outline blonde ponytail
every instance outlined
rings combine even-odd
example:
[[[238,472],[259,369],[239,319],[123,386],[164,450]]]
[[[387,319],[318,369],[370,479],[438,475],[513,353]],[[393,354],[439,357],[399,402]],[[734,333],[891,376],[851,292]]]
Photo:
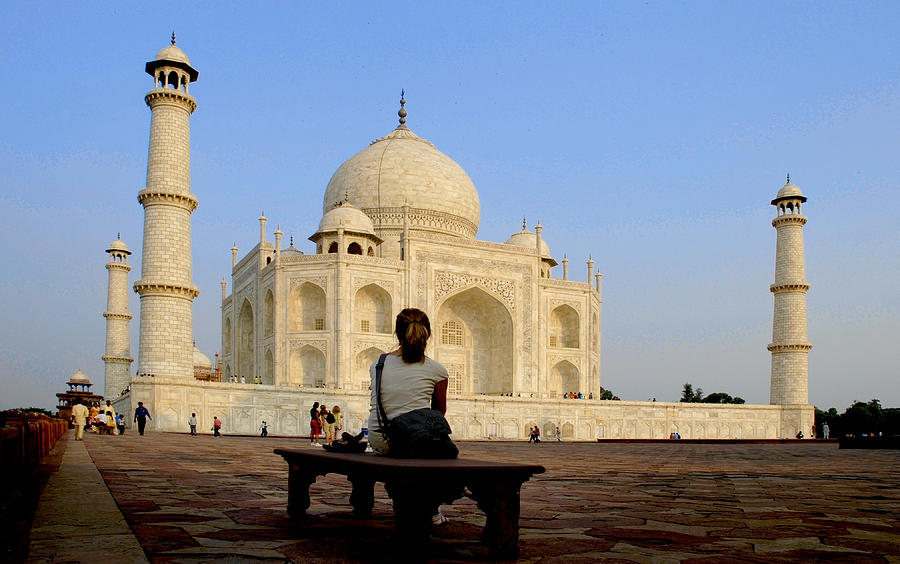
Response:
[[[396,318],[395,329],[401,348],[401,357],[405,363],[418,363],[423,361],[428,338],[431,334],[430,322],[427,316],[423,311],[413,308],[408,308],[401,311]]]

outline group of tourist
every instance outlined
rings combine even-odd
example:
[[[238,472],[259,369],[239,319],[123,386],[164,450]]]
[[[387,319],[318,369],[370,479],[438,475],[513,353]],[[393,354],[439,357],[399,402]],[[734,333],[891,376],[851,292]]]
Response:
[[[339,433],[343,428],[343,419],[340,407],[336,405],[329,411],[326,405],[320,405],[319,402],[315,402],[310,410],[310,438],[311,446],[322,446],[319,441],[320,435],[327,445],[335,440],[336,433]]]
[[[592,392],[585,396],[580,392],[571,392],[563,394],[563,399],[593,399],[593,395]]]
[[[84,431],[88,430],[101,435],[119,435],[125,433],[125,417],[121,414],[117,414],[108,399],[104,407],[93,403],[89,408],[84,405],[81,399],[76,399],[73,406],[70,419],[75,429],[76,440],[83,440]]]
[[[232,375],[229,379],[230,383],[240,383],[244,384],[248,383],[246,377],[242,375],[238,376],[239,375]],[[262,384],[262,381],[260,377],[257,376],[252,378],[252,382],[250,383],[257,384]]]

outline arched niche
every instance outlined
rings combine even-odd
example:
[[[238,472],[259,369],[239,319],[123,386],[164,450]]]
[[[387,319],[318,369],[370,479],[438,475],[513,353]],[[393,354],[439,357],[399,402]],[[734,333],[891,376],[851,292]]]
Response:
[[[550,341],[549,346],[553,347],[572,348],[579,348],[579,316],[575,309],[568,305],[564,304],[557,307],[551,312],[550,327]]]
[[[551,397],[559,397],[565,394],[572,392],[578,393],[580,391],[579,382],[579,372],[576,366],[568,361],[560,361],[552,367],[547,391],[551,394]]]
[[[317,285],[310,282],[305,282],[293,289],[291,296],[289,326],[292,331],[307,331],[326,330],[326,298],[325,291]]]
[[[262,384],[270,385],[274,385],[274,358],[271,350],[267,350],[265,355],[264,368],[261,378]]]
[[[353,382],[348,382],[346,387],[350,387],[358,389],[369,389],[371,382],[370,374],[369,370],[372,364],[376,362],[381,354],[385,352],[374,347],[370,347],[356,354],[354,374],[353,372]]]
[[[255,343],[254,314],[251,306],[249,300],[245,299],[242,304],[238,319],[238,344],[237,357],[238,376],[243,376],[249,381],[254,377],[255,371],[254,361],[255,355]]]
[[[598,349],[600,342],[600,331],[599,316],[595,311],[592,316],[592,345],[594,349]]]
[[[324,386],[325,382],[325,376],[326,360],[324,354],[319,350],[309,345],[304,345],[303,347],[291,351],[290,364],[290,384],[295,386],[318,387]]]
[[[268,290],[264,302],[264,337],[267,338],[274,335],[274,298],[271,290]]]
[[[464,346],[443,343],[438,333],[436,358],[451,370],[460,370],[461,390],[479,394],[505,394],[513,391],[514,356],[513,351],[513,322],[510,313],[500,301],[479,287],[472,287],[448,297],[439,307],[433,331],[441,331],[447,322],[456,322],[461,326]]]
[[[392,318],[392,300],[390,294],[378,285],[370,284],[359,289],[356,293],[354,307],[354,330],[361,332],[370,332],[386,334],[390,334],[392,330],[391,324]]]
[[[362,255],[363,251],[361,245],[356,242],[352,242],[348,247],[347,252],[348,254],[357,255]]]
[[[232,341],[233,337],[232,332],[232,323],[230,318],[226,318],[224,323],[223,334],[223,342],[222,346],[223,354],[226,355],[231,354],[232,350]]]

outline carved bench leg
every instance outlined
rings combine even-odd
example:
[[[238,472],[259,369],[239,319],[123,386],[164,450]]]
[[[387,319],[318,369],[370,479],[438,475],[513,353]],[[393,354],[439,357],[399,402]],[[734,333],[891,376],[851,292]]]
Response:
[[[492,556],[503,558],[516,558],[519,553],[518,543],[519,539],[520,493],[521,484],[472,484],[471,488],[479,508],[485,513],[487,518],[486,523],[482,531],[481,540],[490,550]]]
[[[431,519],[439,504],[439,499],[429,491],[427,484],[404,481],[402,482],[386,482],[385,487],[388,494],[392,499],[396,523],[396,547],[398,551],[413,557],[421,558],[424,550],[429,542],[431,529]]]
[[[375,480],[364,476],[350,475],[348,478],[352,485],[352,491],[350,497],[350,502],[353,508],[354,514],[358,517],[370,517],[374,504],[374,490]]]
[[[311,503],[309,493],[309,488],[316,480],[316,473],[307,470],[291,464],[289,472],[288,490],[288,505],[287,510],[289,515],[293,518],[298,518],[304,516]]]

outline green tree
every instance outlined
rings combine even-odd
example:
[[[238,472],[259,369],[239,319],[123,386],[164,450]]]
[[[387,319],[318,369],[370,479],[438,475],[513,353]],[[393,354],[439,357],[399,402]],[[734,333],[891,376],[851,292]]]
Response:
[[[612,391],[601,387],[600,400],[618,400],[619,398],[614,395]]]
[[[861,402],[854,402],[843,414],[841,420],[844,432],[857,435],[881,432],[885,422],[885,415],[878,399],[873,399],[867,403]]]
[[[682,395],[680,402],[693,403],[697,403],[703,401],[703,393],[702,388],[698,388],[694,392],[693,386],[689,383],[685,383],[683,388]]]

